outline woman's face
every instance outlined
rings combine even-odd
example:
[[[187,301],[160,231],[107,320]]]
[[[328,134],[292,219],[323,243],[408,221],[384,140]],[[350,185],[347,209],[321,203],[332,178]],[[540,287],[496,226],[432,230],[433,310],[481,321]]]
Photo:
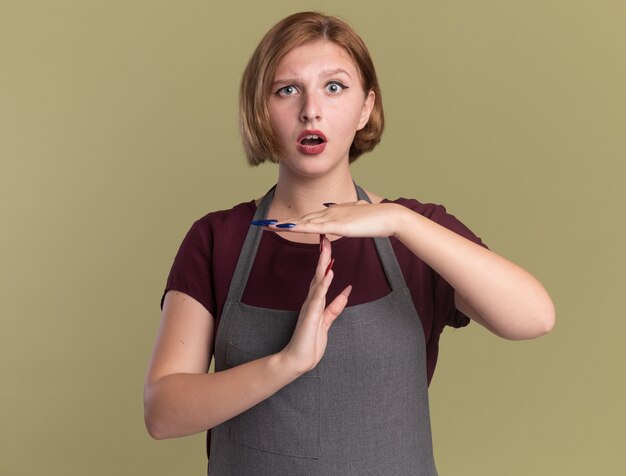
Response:
[[[295,48],[286,54],[278,64],[268,104],[271,125],[282,151],[281,165],[301,175],[316,176],[340,165],[347,166],[349,162],[349,149],[356,132],[366,125],[374,103],[374,92],[364,92],[358,70],[344,49],[329,41],[319,40]]]

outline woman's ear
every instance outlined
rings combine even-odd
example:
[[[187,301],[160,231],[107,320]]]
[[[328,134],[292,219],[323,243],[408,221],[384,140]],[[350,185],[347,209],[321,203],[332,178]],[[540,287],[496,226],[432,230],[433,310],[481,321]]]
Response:
[[[361,115],[357,129],[358,130],[363,129],[369,120],[370,115],[374,106],[375,100],[375,92],[372,90],[370,90],[367,95],[363,104],[361,112]]]

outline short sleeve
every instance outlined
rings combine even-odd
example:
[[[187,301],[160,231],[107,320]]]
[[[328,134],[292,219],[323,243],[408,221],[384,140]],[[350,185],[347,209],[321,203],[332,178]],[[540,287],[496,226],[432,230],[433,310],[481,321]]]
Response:
[[[199,220],[192,225],[182,242],[172,265],[161,301],[161,308],[166,293],[171,290],[180,291],[192,297],[199,302],[214,316],[216,315],[216,305],[213,291],[212,260],[211,254],[212,246],[212,236],[210,228]]]

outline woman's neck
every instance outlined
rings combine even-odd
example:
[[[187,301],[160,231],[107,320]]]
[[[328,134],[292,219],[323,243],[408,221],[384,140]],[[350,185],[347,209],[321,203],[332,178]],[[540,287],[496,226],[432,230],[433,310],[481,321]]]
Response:
[[[312,178],[308,177],[295,177],[281,169],[272,205],[270,211],[271,217],[280,220],[286,220],[294,218],[323,209],[323,204],[328,202],[337,203],[356,201],[357,197],[353,180],[348,167],[346,169],[335,174]]]

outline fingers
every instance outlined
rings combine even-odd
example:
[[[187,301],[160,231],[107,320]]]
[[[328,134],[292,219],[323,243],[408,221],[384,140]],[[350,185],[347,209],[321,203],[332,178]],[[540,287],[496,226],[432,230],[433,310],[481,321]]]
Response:
[[[327,272],[332,262],[331,256],[332,252],[330,241],[324,236],[321,241],[321,249],[315,273],[311,281],[307,298],[305,305],[308,310],[315,309],[322,313],[325,302],[326,293],[332,281],[332,274]]]
[[[324,203],[325,208],[294,219],[283,221],[279,221],[275,219],[260,219],[252,221],[251,225],[262,227],[276,231],[287,231],[299,224],[309,223],[319,218],[322,218],[328,216],[329,212],[339,209],[365,205],[371,205],[371,203],[364,200],[359,200],[355,202],[333,203]]]
[[[326,302],[326,295],[333,277],[333,273],[331,272],[318,281],[316,276],[313,280],[309,294],[301,310],[301,323],[299,319],[299,325],[303,329],[307,329],[315,335],[319,332],[320,324],[324,319],[324,314]]]
[[[304,215],[286,222],[274,223],[269,223],[265,226],[269,231],[314,234],[326,234],[338,236],[373,236],[378,232],[372,232],[372,228],[376,228],[377,224],[380,220],[373,215],[375,205],[363,200],[336,204],[315,212]]]
[[[301,217],[279,222],[275,220],[259,220],[252,223],[253,225],[262,226],[269,231],[282,232],[305,233],[325,233],[326,226],[337,214],[337,209],[344,209],[361,205],[369,205],[368,201],[360,200],[355,202],[333,203],[321,210],[301,216]]]
[[[327,306],[324,312],[323,320],[325,325],[329,327],[344,309],[347,304],[349,295],[350,295],[352,288],[350,284]]]
[[[315,214],[311,214],[283,223],[271,224],[267,226],[268,231],[280,232],[303,233],[325,234],[324,227],[327,216]]]
[[[320,255],[318,261],[314,278],[314,280],[321,280],[324,276],[331,262],[332,256],[332,249],[331,242],[324,235],[320,242]]]

